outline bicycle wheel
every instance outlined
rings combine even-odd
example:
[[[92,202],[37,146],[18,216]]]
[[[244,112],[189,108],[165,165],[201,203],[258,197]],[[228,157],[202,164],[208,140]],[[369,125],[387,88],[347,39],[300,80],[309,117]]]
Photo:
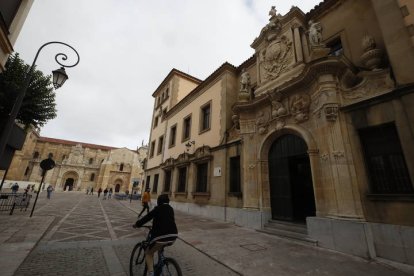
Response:
[[[136,244],[132,251],[130,259],[130,275],[133,276],[145,276],[147,272],[147,269],[145,261],[145,251],[141,242]]]
[[[160,274],[157,275],[161,276],[182,276],[182,272],[176,260],[167,257],[164,261],[164,265]]]

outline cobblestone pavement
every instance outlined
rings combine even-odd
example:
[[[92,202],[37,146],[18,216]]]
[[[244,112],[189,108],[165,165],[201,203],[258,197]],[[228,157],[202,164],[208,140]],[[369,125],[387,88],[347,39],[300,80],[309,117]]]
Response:
[[[134,245],[146,236],[146,229],[135,229],[131,227],[141,209],[139,201],[117,200],[104,200],[78,192],[55,192],[51,200],[47,200],[45,194],[41,193],[33,218],[28,218],[29,212],[16,212],[11,216],[0,214],[0,258],[1,276],[22,275],[104,275],[119,276],[128,275],[128,269],[130,253]],[[176,212],[176,219],[180,237],[174,245],[166,249],[166,256],[177,259],[185,276],[224,275],[275,275],[279,276],[298,275],[333,275],[346,276],[350,275],[387,276],[414,275],[414,267],[392,266],[374,261],[365,260],[336,252],[298,243],[227,223],[192,215]]]
[[[35,214],[39,216],[55,216],[54,222],[37,246],[19,267],[14,275],[18,276],[31,275],[128,275],[129,267],[129,258],[133,247],[137,242],[145,237],[145,229],[133,229],[132,225],[136,220],[137,214],[135,208],[126,208],[126,202],[121,202],[115,199],[105,200],[96,196],[90,196],[80,193],[62,193],[53,193],[51,200],[39,199]],[[175,258],[179,263],[185,275],[240,275],[192,247],[179,239],[174,245],[166,249],[166,256]]]

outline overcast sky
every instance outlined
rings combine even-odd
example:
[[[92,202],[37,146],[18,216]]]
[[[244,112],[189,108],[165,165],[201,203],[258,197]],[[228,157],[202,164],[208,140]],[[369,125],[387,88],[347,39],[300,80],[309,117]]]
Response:
[[[48,41],[60,41],[72,45],[80,54],[80,63],[75,67],[66,69],[69,78],[63,87],[56,91],[57,118],[48,122],[41,130],[41,136],[118,147],[137,148],[143,142],[148,143],[153,103],[152,94],[171,69],[175,68],[203,80],[226,61],[237,66],[250,57],[255,51],[249,46],[268,22],[270,6],[275,5],[277,12],[285,15],[294,4],[306,13],[319,3],[319,0],[171,0],[35,0],[15,46],[15,51],[19,53],[22,59],[31,64],[39,47]],[[76,61],[70,49],[57,46],[49,45],[43,49],[37,61],[38,68],[46,74],[60,67],[54,60],[55,54],[62,52],[69,55],[68,63]]]

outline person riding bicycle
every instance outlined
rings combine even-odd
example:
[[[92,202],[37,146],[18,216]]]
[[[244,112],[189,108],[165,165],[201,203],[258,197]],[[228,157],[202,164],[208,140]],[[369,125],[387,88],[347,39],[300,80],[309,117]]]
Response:
[[[174,212],[173,208],[169,204],[169,198],[167,194],[161,194],[157,199],[157,206],[146,215],[142,218],[137,221],[132,227],[136,228],[140,227],[151,220],[153,221],[151,232],[151,237],[150,244],[145,254],[145,260],[147,265],[148,271],[148,275],[153,275],[153,256],[155,252],[156,252],[166,245],[171,244],[175,241],[178,236],[178,232],[175,221]]]

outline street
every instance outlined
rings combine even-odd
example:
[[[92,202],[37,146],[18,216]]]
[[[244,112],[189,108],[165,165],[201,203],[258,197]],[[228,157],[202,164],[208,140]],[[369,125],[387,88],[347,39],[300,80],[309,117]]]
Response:
[[[134,245],[145,237],[147,229],[133,229],[132,226],[141,208],[139,201],[119,200],[115,199],[105,200],[94,195],[87,195],[81,192],[53,192],[50,200],[46,199],[46,193],[42,192],[39,197],[33,218],[29,218],[30,210],[24,211],[16,210],[12,216],[4,212],[0,214],[0,265],[3,269],[1,275],[111,275],[115,276],[128,275],[130,254]],[[165,256],[176,258],[185,276],[224,275],[335,275],[367,275],[384,276],[411,275],[413,270],[404,272],[398,268],[371,260],[367,260],[281,238],[234,225],[202,217],[176,212],[176,220],[179,231],[179,238],[172,247],[166,247]]]
[[[35,212],[36,216],[51,215],[55,217],[53,223],[37,246],[19,268],[15,275],[128,275],[129,263],[129,257],[133,247],[137,242],[145,237],[145,229],[133,229],[132,225],[135,221],[137,216],[136,212],[124,206],[130,205],[129,200],[121,202],[115,199],[106,200],[98,199],[97,195],[86,195],[82,193],[71,192],[63,193],[53,193],[51,201],[44,198],[46,194],[42,194]],[[173,246],[166,249],[166,255],[175,258],[179,263],[185,275],[238,275],[179,239]],[[137,202],[133,202],[132,206],[137,206]]]

